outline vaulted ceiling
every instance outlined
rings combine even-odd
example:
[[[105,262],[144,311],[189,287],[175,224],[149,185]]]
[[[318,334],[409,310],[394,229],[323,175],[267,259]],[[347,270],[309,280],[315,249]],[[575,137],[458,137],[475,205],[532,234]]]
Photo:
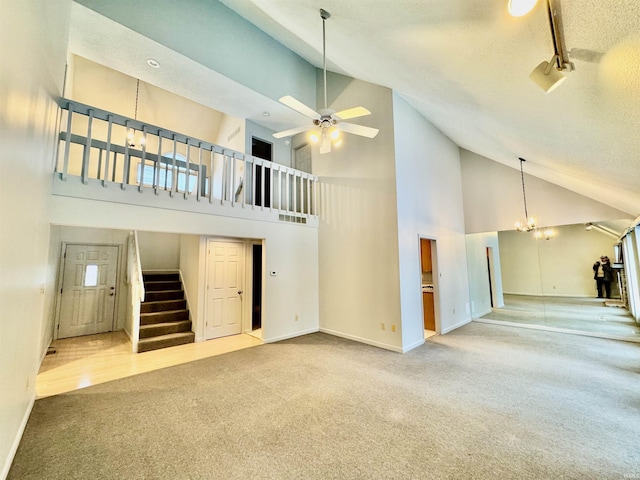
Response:
[[[528,78],[534,67],[554,54],[545,0],[539,0],[534,10],[524,17],[511,17],[507,11],[507,0],[322,0],[222,0],[223,3],[314,65],[322,67],[322,22],[318,11],[321,6],[333,16],[326,22],[328,69],[394,89],[459,146],[517,169],[519,156],[527,159],[526,172],[634,215],[640,212],[640,0],[555,0],[567,51],[575,67],[561,86],[547,95]]]

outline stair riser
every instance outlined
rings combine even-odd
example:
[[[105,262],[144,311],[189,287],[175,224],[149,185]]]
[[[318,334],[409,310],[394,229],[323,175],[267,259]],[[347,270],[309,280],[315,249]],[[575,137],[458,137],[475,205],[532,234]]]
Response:
[[[186,309],[185,311],[173,312],[160,313],[142,314],[140,316],[140,325],[148,325],[166,322],[172,322],[189,319],[189,313]]]
[[[168,300],[179,300],[184,298],[184,293],[181,289],[176,291],[155,291],[145,292],[145,302],[161,301]]]
[[[194,342],[195,335],[192,331],[191,335],[185,335],[184,337],[176,338],[168,340],[162,340],[146,342],[142,342],[138,344],[138,353],[170,347]]]
[[[141,313],[147,313],[179,310],[186,309],[186,300],[163,301],[156,303],[151,303],[145,302],[141,304]]]
[[[182,285],[180,281],[175,281],[167,282],[164,281],[160,282],[145,282],[144,285],[145,291],[155,291],[174,290],[178,290],[182,289]]]
[[[191,331],[192,321],[185,321],[177,324],[154,324],[146,327],[142,327],[139,334],[140,338],[149,338],[157,336],[170,334],[175,333],[187,332]]]
[[[157,281],[179,281],[180,277],[178,273],[172,273],[164,274],[160,273],[150,274],[143,274],[143,279],[145,282],[152,281],[150,282]]]

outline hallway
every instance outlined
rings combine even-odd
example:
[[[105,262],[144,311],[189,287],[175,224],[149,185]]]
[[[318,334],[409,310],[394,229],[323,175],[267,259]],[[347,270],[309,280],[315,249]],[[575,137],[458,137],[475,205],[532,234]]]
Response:
[[[36,390],[37,398],[43,398],[135,375],[247,348],[263,344],[262,340],[250,335],[242,334],[202,342],[183,345],[136,354],[131,352],[131,345],[124,331],[122,331],[57,340],[51,344],[55,352],[45,356],[36,380]]]

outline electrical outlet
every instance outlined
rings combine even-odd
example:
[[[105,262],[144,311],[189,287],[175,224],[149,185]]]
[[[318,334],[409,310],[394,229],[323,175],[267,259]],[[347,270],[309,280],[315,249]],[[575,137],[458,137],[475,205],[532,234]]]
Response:
[[[385,323],[383,322],[381,322],[381,330],[385,330]]]
[[[299,321],[299,316],[297,313],[294,317],[294,321],[297,321],[295,322]]]
[[[456,313],[456,309],[454,307],[452,310],[453,315],[457,314]]]
[[[392,332],[396,332],[396,325],[394,324],[391,325],[391,330]]]

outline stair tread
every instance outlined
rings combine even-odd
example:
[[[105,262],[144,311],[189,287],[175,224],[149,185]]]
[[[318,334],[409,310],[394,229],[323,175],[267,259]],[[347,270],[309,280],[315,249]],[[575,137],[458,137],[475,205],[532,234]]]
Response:
[[[159,328],[167,326],[184,324],[187,323],[191,323],[191,320],[185,319],[186,320],[181,320],[173,321],[158,323],[154,324],[140,325],[140,330]]]

